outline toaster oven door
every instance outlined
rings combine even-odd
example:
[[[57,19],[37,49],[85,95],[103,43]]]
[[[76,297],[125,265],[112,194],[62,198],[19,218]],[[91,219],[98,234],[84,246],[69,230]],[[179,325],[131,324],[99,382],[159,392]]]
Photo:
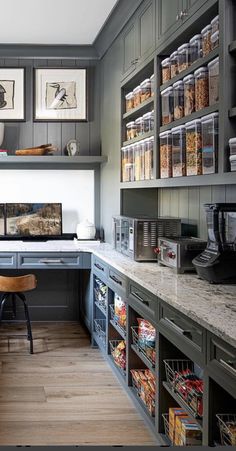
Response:
[[[134,231],[133,227],[133,223],[132,219],[122,219],[121,222],[121,252],[126,255],[133,257],[134,245],[134,234],[133,236]]]
[[[115,249],[119,252],[121,252],[121,219],[119,218],[113,218],[113,232],[112,230],[113,236],[113,245]]]

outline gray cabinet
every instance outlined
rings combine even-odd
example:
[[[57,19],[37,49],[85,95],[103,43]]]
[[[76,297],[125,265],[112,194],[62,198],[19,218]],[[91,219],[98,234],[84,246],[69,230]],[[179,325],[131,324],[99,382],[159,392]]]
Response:
[[[65,269],[69,268],[73,269],[82,268],[83,266],[83,254],[81,253],[75,254],[77,253],[39,253],[32,253],[26,252],[28,253],[19,253],[18,258],[17,267],[20,269],[28,268],[43,269]]]
[[[17,262],[16,253],[11,253],[5,252],[0,254],[0,269],[15,269],[17,266]]]
[[[135,22],[130,22],[132,23],[128,23],[128,25],[125,30],[123,36],[123,73],[126,77],[128,75],[135,69],[138,58],[136,57],[137,53],[136,46],[137,48],[136,39],[136,26]]]
[[[92,314],[93,292],[93,281],[92,272],[88,270],[83,270],[79,275],[80,279],[78,280],[80,281],[79,286],[80,294],[79,298],[80,306],[80,317],[81,319],[84,323],[89,331],[92,332]]]

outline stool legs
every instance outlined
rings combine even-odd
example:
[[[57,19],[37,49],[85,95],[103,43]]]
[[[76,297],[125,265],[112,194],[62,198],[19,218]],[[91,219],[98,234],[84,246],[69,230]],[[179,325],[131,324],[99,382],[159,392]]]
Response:
[[[27,338],[30,342],[30,354],[33,354],[33,341],[31,325],[29,313],[28,307],[26,301],[26,299],[23,293],[16,293],[19,299],[23,302],[25,315],[27,326]]]
[[[0,313],[0,322],[2,321],[3,313],[6,301],[8,300],[9,294],[5,293],[4,293],[1,300]]]

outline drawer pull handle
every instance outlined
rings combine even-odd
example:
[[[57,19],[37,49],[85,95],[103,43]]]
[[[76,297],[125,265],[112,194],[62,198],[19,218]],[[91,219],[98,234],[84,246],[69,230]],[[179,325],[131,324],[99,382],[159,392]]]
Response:
[[[131,292],[132,295],[141,302],[145,305],[149,307],[149,302],[145,300],[140,296],[139,295],[137,292]]]
[[[227,362],[222,359],[219,360],[219,361],[225,369],[229,371],[235,376],[236,376],[236,370],[235,368],[231,366],[234,362],[235,361],[229,361]]]
[[[112,275],[109,276],[110,278],[111,279],[116,283],[122,286],[122,281],[121,281],[114,276]]]
[[[99,269],[99,270],[104,271],[104,268],[100,265],[97,263],[95,263],[94,266]]]
[[[59,264],[64,262],[60,259],[41,259],[40,258],[39,263],[56,264],[54,263]]]
[[[186,335],[187,336],[191,335],[191,332],[187,330],[182,329],[182,328],[175,324],[174,320],[172,319],[170,319],[166,317],[164,317],[164,319],[168,324],[171,327],[178,333],[182,335]]]

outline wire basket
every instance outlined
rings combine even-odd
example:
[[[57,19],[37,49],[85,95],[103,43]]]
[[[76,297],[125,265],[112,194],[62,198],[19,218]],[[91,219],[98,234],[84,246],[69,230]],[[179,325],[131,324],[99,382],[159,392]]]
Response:
[[[218,420],[218,424],[220,432],[221,441],[221,445],[231,446],[235,446],[236,444],[236,414],[217,414],[216,416]]]
[[[169,422],[169,414],[167,413],[163,414],[162,415],[164,425],[164,429],[166,437],[171,441],[172,444],[172,440],[170,438]]]
[[[140,342],[138,334],[138,326],[132,326],[131,328],[132,334],[132,338],[133,344],[137,350],[139,352],[145,356],[145,357],[149,362],[154,369],[155,367],[155,349],[147,344],[146,343],[142,344]]]
[[[126,361],[121,365],[118,360],[117,355],[117,346],[121,343],[125,341],[123,340],[111,340],[109,341],[111,354],[113,358],[114,362],[122,374],[124,377],[126,373]],[[125,351],[125,356],[126,354],[126,349]]]
[[[164,360],[167,381],[171,385],[172,389],[178,393],[178,394],[188,406],[192,414],[196,418],[202,418],[203,410],[203,399],[202,401],[203,393],[201,392],[189,387],[185,378],[181,373],[189,369],[194,374],[194,363],[189,360],[176,360]],[[195,377],[200,381],[200,378]]]
[[[95,301],[106,311],[107,307],[107,286],[102,282],[98,279],[95,279],[95,283],[94,292]]]
[[[104,319],[94,319],[94,327],[97,334],[105,347],[106,344],[106,320]]]
[[[135,390],[136,393],[139,398],[143,403],[145,407],[148,411],[151,416],[154,417],[155,417],[155,400],[150,394],[146,393],[141,383],[138,382],[135,378],[131,370],[132,381],[132,385]],[[141,370],[140,369],[136,370],[132,370],[134,371],[145,372],[145,370]]]
[[[124,327],[118,322],[115,314],[114,305],[110,305],[109,308],[110,306],[111,322],[115,324],[115,325],[119,332],[120,330],[121,335],[124,336],[126,335],[126,331]]]

